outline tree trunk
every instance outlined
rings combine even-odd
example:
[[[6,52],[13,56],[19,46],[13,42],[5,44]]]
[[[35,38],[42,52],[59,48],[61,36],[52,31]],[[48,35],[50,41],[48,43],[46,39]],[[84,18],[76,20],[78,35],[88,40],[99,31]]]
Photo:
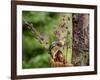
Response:
[[[75,66],[84,66],[89,65],[89,32],[88,34],[89,30],[89,15],[87,14],[73,14],[73,43],[72,50],[73,48],[72,58],[72,62],[74,65]]]

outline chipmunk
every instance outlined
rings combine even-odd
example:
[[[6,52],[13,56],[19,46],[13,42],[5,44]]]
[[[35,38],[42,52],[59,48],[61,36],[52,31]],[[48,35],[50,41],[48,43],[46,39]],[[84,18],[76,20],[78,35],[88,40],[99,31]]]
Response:
[[[65,59],[61,50],[60,49],[63,45],[61,42],[57,41],[53,43],[52,44],[49,49],[49,52],[52,58],[55,62],[60,62],[65,63]]]
[[[59,49],[63,48],[61,47],[64,46],[64,43],[60,41],[55,41],[57,42],[53,42],[49,49],[49,53],[51,56],[51,63],[52,65],[50,66],[59,67],[65,67],[63,66],[69,67],[74,66],[72,64],[67,62],[67,59],[66,61],[64,54],[63,56],[63,52]]]

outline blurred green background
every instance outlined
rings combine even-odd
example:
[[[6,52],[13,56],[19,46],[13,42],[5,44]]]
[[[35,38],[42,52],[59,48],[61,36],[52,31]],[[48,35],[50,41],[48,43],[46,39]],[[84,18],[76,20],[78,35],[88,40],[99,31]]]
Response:
[[[22,39],[22,67],[23,69],[30,68],[41,68],[50,67],[49,65],[49,61],[50,55],[49,55],[47,50],[35,39],[33,33],[32,35],[31,31],[24,27],[23,26]],[[24,21],[29,22],[27,23],[32,23],[34,27],[35,27],[37,31],[45,34],[49,39],[49,44],[50,44],[56,40],[55,35],[54,37],[53,31],[57,28],[59,24],[59,20],[60,16],[62,13],[48,12],[43,12],[27,11],[22,11],[22,21],[24,25]],[[71,28],[70,26],[72,26],[72,22],[72,18],[69,17],[73,17],[72,16],[71,14],[67,14],[69,18],[70,18],[69,25],[70,28],[69,28],[69,32],[73,33],[72,32],[72,27]],[[70,48],[71,47],[72,43],[72,34],[69,34],[68,40],[67,40],[69,44]],[[71,53],[72,53],[71,49],[69,49],[68,52],[69,52],[68,57],[68,59],[71,63]]]

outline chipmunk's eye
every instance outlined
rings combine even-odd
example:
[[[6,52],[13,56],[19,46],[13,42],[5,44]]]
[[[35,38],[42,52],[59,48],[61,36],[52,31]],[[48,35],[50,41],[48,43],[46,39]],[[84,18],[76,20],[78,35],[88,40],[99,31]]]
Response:
[[[65,28],[68,29],[68,27]]]

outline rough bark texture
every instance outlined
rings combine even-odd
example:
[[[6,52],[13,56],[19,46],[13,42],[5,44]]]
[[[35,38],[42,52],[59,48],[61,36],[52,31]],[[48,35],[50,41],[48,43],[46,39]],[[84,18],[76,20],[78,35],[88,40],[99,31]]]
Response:
[[[82,66],[89,65],[89,32],[88,34],[89,30],[88,32],[89,28],[89,15],[87,14],[73,14],[73,47],[72,45],[73,49],[72,62],[74,65],[75,66]]]

